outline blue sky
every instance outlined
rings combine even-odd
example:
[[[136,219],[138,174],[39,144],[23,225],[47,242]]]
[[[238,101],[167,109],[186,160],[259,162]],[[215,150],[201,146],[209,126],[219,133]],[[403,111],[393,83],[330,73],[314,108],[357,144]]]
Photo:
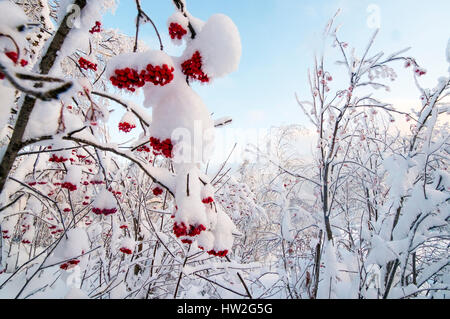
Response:
[[[314,0],[187,0],[187,7],[191,14],[205,21],[214,13],[223,13],[231,17],[239,29],[243,48],[240,67],[238,71],[207,86],[193,85],[208,107],[217,117],[230,116],[234,119],[233,128],[267,128],[273,125],[307,123],[295,101],[294,93],[298,92],[300,96],[305,97],[307,69],[312,65],[314,53],[322,51],[322,31],[329,18],[341,7],[342,11],[337,20],[341,25],[340,38],[361,51],[365,49],[367,41],[373,31],[367,22],[371,15],[379,13],[380,30],[373,50],[381,50],[388,54],[406,47],[413,47],[407,54],[415,57],[428,72],[422,81],[428,86],[434,86],[438,77],[446,74],[448,66],[445,57],[445,50],[450,34],[450,0],[433,0],[429,1],[409,0],[386,1],[344,0],[337,1]],[[170,44],[165,21],[175,11],[171,0],[141,0],[143,9],[154,21],[163,37],[163,41],[169,54],[178,55],[181,51]],[[397,68],[400,80],[395,82],[386,99],[407,106],[419,97],[410,73],[399,63]],[[117,28],[130,35],[135,34],[134,24],[136,12],[134,0],[121,0],[115,15],[107,14],[103,22],[106,27]],[[149,23],[141,29],[141,39],[153,48],[158,49],[156,35]],[[330,68],[334,68],[337,79],[340,71],[332,65],[334,54],[330,51]]]

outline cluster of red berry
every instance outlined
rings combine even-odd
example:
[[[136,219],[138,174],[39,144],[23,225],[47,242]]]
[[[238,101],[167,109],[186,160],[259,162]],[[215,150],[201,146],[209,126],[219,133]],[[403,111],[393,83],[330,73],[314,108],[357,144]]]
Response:
[[[71,260],[66,263],[64,263],[60,265],[60,269],[67,270],[70,268],[72,268],[79,264],[80,260],[74,259],[72,260]]]
[[[62,156],[58,156],[55,154],[51,154],[53,155],[49,158],[49,162],[52,162],[59,163],[67,161],[68,159]]]
[[[81,68],[85,70],[92,69],[93,71],[97,71],[97,64],[95,64],[87,60],[82,57],[81,56],[78,62]]]
[[[112,85],[117,87],[120,89],[126,89],[132,92],[136,90],[134,87],[138,87],[139,88],[145,86],[145,80],[141,79],[138,72],[134,69],[128,68],[123,69],[119,69],[115,70],[115,76],[111,76],[110,79]]]
[[[8,239],[11,237],[8,235],[9,231],[9,230],[2,230],[3,239]]]
[[[140,71],[140,74],[137,70],[130,68],[119,69],[115,70],[115,75],[110,77],[112,84],[120,89],[126,89],[132,92],[135,92],[135,87],[139,88],[144,86],[146,82],[154,83],[152,84],[157,85],[163,86],[169,83],[173,80],[174,76],[173,74],[174,68],[169,68],[167,64],[163,64],[162,66],[153,66],[152,64],[148,64],[146,69]]]
[[[210,204],[210,203],[214,202],[214,199],[212,197],[208,197],[203,199],[202,198],[202,203],[206,204]]]
[[[44,185],[48,183],[44,181],[35,182],[37,181],[31,181],[27,183],[29,186],[35,186],[36,184],[40,185]]]
[[[417,74],[415,75],[421,76],[426,74],[426,70],[422,68],[419,67],[414,59],[410,58],[406,58],[405,64],[405,68],[409,68],[412,64],[414,67],[414,72]]]
[[[132,250],[128,248],[124,247],[121,247],[120,250],[122,253],[127,254],[132,254]]]
[[[22,67],[26,66],[28,63],[28,61],[23,59],[22,59],[19,61],[18,58],[18,53],[14,51],[7,51],[9,52],[5,52],[5,55],[15,63],[13,64],[17,64],[18,63],[18,61]]]
[[[65,208],[64,207],[63,212],[67,212],[66,213],[71,211],[71,208]]]
[[[108,190],[109,191],[114,195],[118,196],[122,195],[122,192],[120,191],[116,191],[112,190],[111,186]]]
[[[187,227],[183,222],[179,224],[175,221],[173,228],[174,234],[178,237],[184,236],[188,236],[193,237],[200,234],[202,231],[206,230],[206,227],[202,224],[194,226],[195,225],[189,225],[189,230]]]
[[[69,182],[65,182],[61,184],[61,187],[64,188],[68,189],[69,191],[73,191],[77,190],[77,186]]]
[[[141,71],[141,76],[146,82],[150,82],[156,85],[164,86],[172,81],[174,77],[173,73],[174,69],[172,66],[169,70],[169,68],[167,64],[163,64],[163,66],[153,66],[152,64],[148,64],[146,68],[147,73],[145,70]]]
[[[101,23],[100,21],[96,21],[95,24],[96,25],[92,27],[89,32],[92,34],[97,32],[101,32]]]
[[[159,187],[155,187],[153,190],[153,194],[156,196],[158,196],[162,194],[163,192],[163,190]]]
[[[192,240],[187,238],[183,238],[182,240],[181,238],[181,242],[187,244],[192,244]]]
[[[196,51],[191,58],[183,62],[181,66],[183,74],[187,75],[187,76],[200,81],[203,82],[209,82],[209,78],[208,77],[202,70],[202,58],[199,51]]]
[[[64,231],[63,229],[57,229],[53,231],[51,231],[51,234],[55,234],[60,233]]]
[[[14,51],[7,51],[9,52],[5,52],[5,55],[16,64],[19,62],[20,64],[23,67],[27,65],[29,61],[22,59],[19,61],[18,58],[18,53]],[[6,77],[5,76],[4,74],[0,72],[0,80],[2,80]]]
[[[131,131],[132,129],[136,128],[136,126],[135,124],[131,124],[127,122],[120,122],[118,126],[120,130],[127,133]]]
[[[171,141],[171,139],[167,139],[161,142],[160,139],[154,137],[150,137],[150,144],[154,151],[153,150],[154,155],[159,155],[161,154],[167,158],[172,158],[173,154],[172,156],[173,145]]]
[[[144,145],[141,146],[136,149],[137,152],[148,152],[146,153],[150,152],[150,148],[148,146]]]
[[[415,73],[419,76],[425,75],[426,73],[426,71],[422,68],[418,67],[417,66],[414,70]]]
[[[228,254],[228,250],[214,251],[216,250],[211,250],[207,252],[210,255],[218,256],[219,257],[223,257],[227,255]]]
[[[187,34],[187,32],[180,24],[176,23],[171,23],[169,27],[169,34],[172,39],[178,38],[177,39],[181,40],[183,36]]]
[[[107,216],[116,213],[117,209],[115,208],[108,209],[104,208],[99,208],[93,207],[95,208],[92,208],[93,213],[95,213],[97,215],[103,215]]]

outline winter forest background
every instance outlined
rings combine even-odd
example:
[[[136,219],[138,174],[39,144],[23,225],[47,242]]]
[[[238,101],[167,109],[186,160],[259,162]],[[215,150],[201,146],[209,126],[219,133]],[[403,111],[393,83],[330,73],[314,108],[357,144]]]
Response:
[[[0,267],[0,298],[91,298],[95,299],[248,298],[312,299],[317,298],[448,298],[450,286],[449,250],[450,188],[449,162],[450,66],[449,1],[433,1],[433,6],[417,1],[332,1],[105,0],[0,0]]]

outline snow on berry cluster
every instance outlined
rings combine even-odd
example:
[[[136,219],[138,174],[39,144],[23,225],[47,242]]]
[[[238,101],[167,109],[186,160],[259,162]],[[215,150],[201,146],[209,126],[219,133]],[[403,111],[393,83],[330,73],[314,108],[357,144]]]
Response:
[[[236,71],[239,65],[242,50],[239,33],[237,28],[230,18],[222,14],[213,14],[203,26],[197,36],[191,41],[187,45],[182,57],[183,62],[191,59],[196,55],[201,58],[201,70],[209,79],[213,79],[222,77]]]
[[[124,132],[127,133],[129,132],[136,127],[134,116],[131,111],[127,111],[122,118],[119,123],[119,130]]]
[[[59,267],[63,270],[68,270],[80,265],[80,264],[84,258],[83,254],[88,251],[90,246],[88,236],[83,228],[74,228],[67,231],[65,237],[64,235],[56,248],[52,256],[47,263],[51,264],[61,262]]]
[[[174,220],[173,229],[174,234],[184,243],[191,244],[196,240],[199,248],[211,255],[222,257],[226,256],[231,249],[233,244],[233,232],[236,228],[234,224],[230,218],[219,206],[214,204],[213,187],[209,184],[204,184],[200,181],[198,173],[194,167],[190,167],[186,173],[178,177],[178,183],[187,183],[189,190],[189,195],[184,193],[187,189],[177,184],[177,192],[182,189],[180,194],[176,194],[177,205],[176,210],[172,216]],[[182,180],[188,176],[188,180],[184,181]]]
[[[136,243],[135,242],[134,240],[128,237],[124,238],[123,238],[120,243],[120,247],[119,250],[124,254],[129,255],[133,253],[135,248]]]
[[[92,204],[92,212],[97,215],[102,215],[107,216],[113,214],[117,212],[116,204],[116,200],[111,192],[106,189],[102,189],[97,195],[95,199]]]

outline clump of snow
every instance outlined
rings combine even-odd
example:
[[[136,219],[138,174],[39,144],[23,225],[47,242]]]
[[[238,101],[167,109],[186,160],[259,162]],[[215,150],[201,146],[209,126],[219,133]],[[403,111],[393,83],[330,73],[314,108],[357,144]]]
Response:
[[[136,243],[133,239],[129,237],[124,237],[120,242],[119,248],[122,253],[128,254],[132,254],[134,251],[136,244]]]
[[[54,258],[58,261],[62,261],[71,259],[76,258],[81,255],[87,252],[90,246],[88,236],[83,228],[74,228],[67,231],[65,236],[63,237],[54,251]]]
[[[217,78],[222,77],[237,70],[241,57],[242,49],[239,32],[236,26],[228,16],[221,14],[216,14],[211,16],[195,39],[189,45],[186,49],[183,55],[183,61],[189,59],[196,51],[200,52],[202,59],[202,70],[211,78]]]
[[[92,204],[93,210],[94,213],[99,214],[103,214],[108,215],[116,212],[117,208],[117,203],[115,198],[111,192],[110,192],[105,188],[103,188],[97,195],[95,199]]]
[[[69,182],[74,185],[76,185],[80,183],[82,175],[82,170],[81,166],[74,165],[70,165],[67,169],[67,173],[65,178],[65,182]]]
[[[78,288],[74,287],[72,287],[67,293],[64,298],[65,299],[89,299],[89,296],[82,290]]]

